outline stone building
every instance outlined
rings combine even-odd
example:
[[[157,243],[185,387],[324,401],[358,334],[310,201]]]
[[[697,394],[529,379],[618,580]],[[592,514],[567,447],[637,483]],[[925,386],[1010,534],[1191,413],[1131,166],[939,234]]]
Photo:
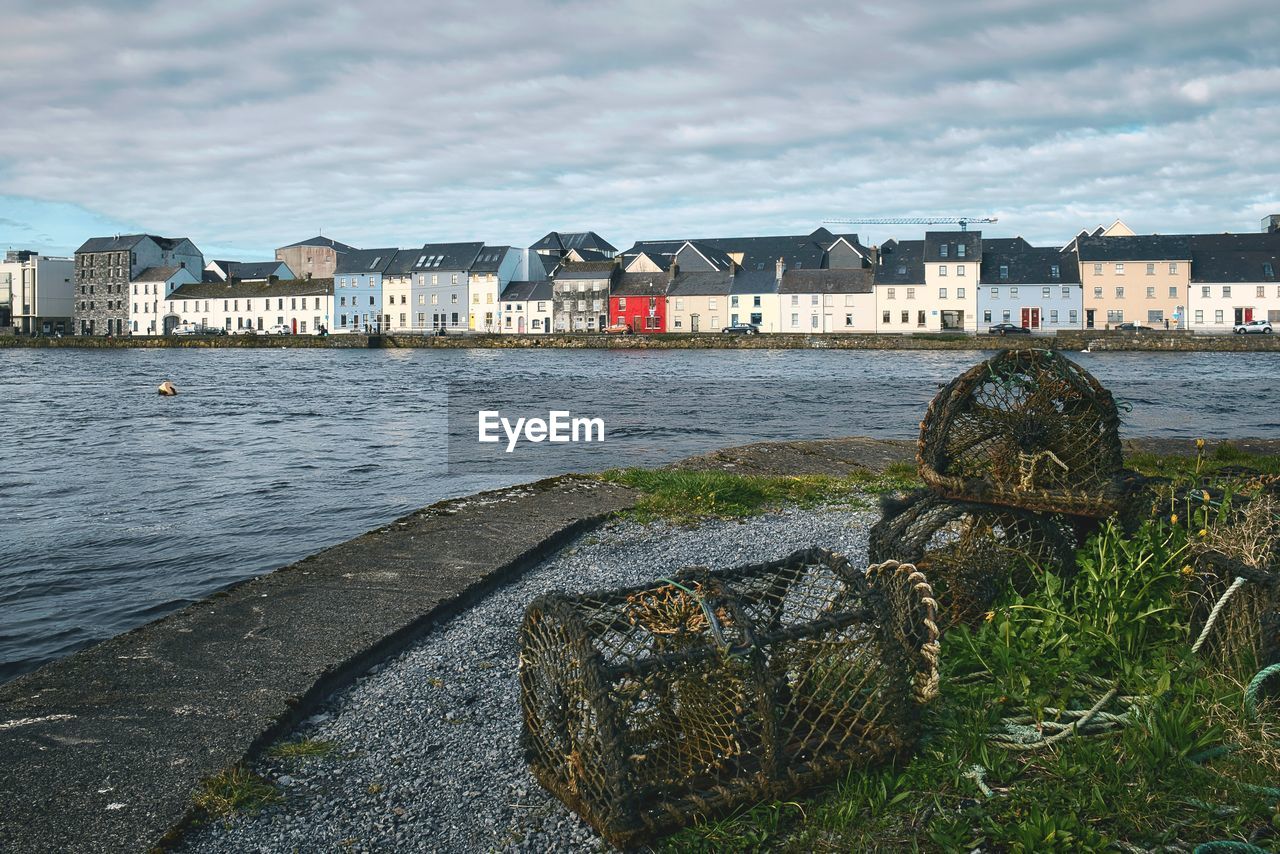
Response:
[[[323,236],[317,236],[277,249],[275,253],[276,260],[288,265],[289,270],[298,278],[330,278],[334,277],[339,260],[347,254],[358,250],[353,247]]]
[[[0,266],[0,332],[12,331],[22,334],[45,334],[68,333],[72,330],[74,261],[70,258],[45,256],[31,250],[9,250]]]
[[[81,335],[123,335],[131,329],[130,314],[130,286],[136,276],[144,270],[175,267],[190,270],[198,280],[204,268],[204,257],[197,247],[187,238],[168,238],[145,234],[90,238],[76,251],[74,274],[75,301],[73,313],[75,332]]]
[[[553,282],[553,324],[555,332],[598,332],[608,325],[609,298],[612,281],[619,268],[613,260],[586,262],[564,262],[556,270]]]

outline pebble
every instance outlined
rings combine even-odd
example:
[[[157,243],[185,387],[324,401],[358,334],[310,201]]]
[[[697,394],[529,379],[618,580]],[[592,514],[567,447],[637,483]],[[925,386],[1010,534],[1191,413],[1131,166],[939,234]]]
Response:
[[[866,561],[866,533],[879,515],[863,508],[789,509],[741,521],[711,521],[696,527],[616,521],[585,535],[390,660],[376,666],[300,725],[288,738],[331,741],[335,748],[324,756],[295,759],[262,758],[253,770],[282,787],[282,802],[255,814],[209,823],[188,832],[180,850],[205,854],[240,852],[382,851],[435,852],[492,851],[530,852],[610,850],[594,831],[538,785],[526,768],[519,745],[520,718],[517,676],[517,632],[528,602],[553,589],[574,592],[644,583],[694,564],[719,568],[783,557],[802,547],[819,546],[845,553],[856,564]]]

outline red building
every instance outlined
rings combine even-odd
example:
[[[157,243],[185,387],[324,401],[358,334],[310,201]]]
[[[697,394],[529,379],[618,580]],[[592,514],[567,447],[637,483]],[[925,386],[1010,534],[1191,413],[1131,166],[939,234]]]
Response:
[[[667,332],[667,312],[666,297],[668,282],[668,273],[623,273],[617,279],[610,292],[609,305],[609,324],[614,325],[625,325],[638,334]]]

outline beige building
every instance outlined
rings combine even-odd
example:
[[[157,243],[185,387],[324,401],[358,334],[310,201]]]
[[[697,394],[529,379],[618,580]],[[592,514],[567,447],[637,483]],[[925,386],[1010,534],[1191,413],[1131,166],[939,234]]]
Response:
[[[729,324],[731,292],[734,278],[729,272],[700,271],[685,272],[678,269],[667,291],[667,331],[674,333],[718,333]]]
[[[1078,236],[1073,242],[1079,266],[1084,328],[1114,328],[1118,323],[1130,322],[1157,328],[1181,329],[1186,327],[1188,290],[1191,274],[1191,252],[1187,236],[1141,235],[1111,236]]]
[[[982,254],[982,232],[958,231],[926,231],[923,249],[924,291],[905,295],[906,301],[916,298],[914,310],[917,330],[933,332],[973,332],[977,330],[977,306]],[[923,327],[919,322],[922,316],[924,321]]]
[[[778,327],[780,332],[812,334],[844,332],[876,332],[876,296],[872,269],[853,269],[785,270],[782,275],[777,296],[780,313]]]
[[[297,278],[304,278],[333,279],[339,258],[350,252],[355,251],[353,247],[322,236],[316,237],[276,249],[275,260],[285,263]]]

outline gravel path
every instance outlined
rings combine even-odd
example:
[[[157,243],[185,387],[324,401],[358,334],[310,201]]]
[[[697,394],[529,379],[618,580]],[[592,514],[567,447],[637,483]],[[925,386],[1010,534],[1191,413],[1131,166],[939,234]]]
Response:
[[[526,603],[546,591],[608,588],[644,582],[691,564],[721,567],[782,557],[800,548],[817,545],[846,553],[856,563],[866,560],[866,534],[877,513],[842,507],[785,511],[740,522],[710,522],[694,529],[620,521],[588,534],[367,675],[303,724],[292,737],[330,741],[335,747],[325,757],[263,761],[255,770],[281,787],[284,802],[255,815],[207,825],[188,833],[184,849],[191,852],[470,851],[598,851],[607,848],[593,831],[537,785],[525,767],[518,742],[520,723],[516,670],[518,629]]]

